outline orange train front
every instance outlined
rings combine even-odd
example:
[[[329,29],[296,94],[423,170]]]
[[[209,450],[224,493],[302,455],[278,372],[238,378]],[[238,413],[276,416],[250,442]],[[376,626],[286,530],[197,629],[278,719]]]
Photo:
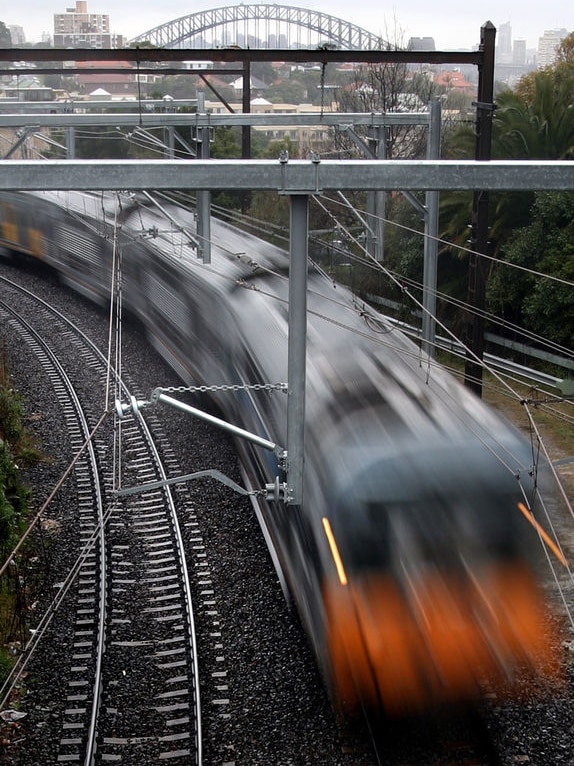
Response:
[[[326,653],[333,697],[348,710],[360,706],[383,710],[389,716],[404,716],[439,705],[476,700],[484,686],[513,694],[517,671],[555,679],[558,673],[545,621],[548,617],[531,563],[532,527],[525,523],[515,479],[493,455],[479,456],[475,445],[441,445],[431,450],[416,450],[372,460],[363,453],[363,468],[342,489],[322,523],[333,565],[323,584]]]
[[[480,587],[475,583],[447,583],[438,577],[422,586],[410,599],[388,578],[373,578],[345,587],[335,581],[325,585],[325,601],[328,627],[327,645],[332,664],[333,681],[338,701],[352,708],[359,703],[371,708],[381,708],[389,715],[404,715],[423,711],[436,704],[475,700],[485,682],[491,688],[498,685],[506,691],[512,688],[513,675],[519,666],[526,666],[547,677],[556,675],[556,663],[544,632],[543,617],[539,593],[529,572],[516,570],[492,572],[492,580]],[[491,587],[487,596],[483,590]]]

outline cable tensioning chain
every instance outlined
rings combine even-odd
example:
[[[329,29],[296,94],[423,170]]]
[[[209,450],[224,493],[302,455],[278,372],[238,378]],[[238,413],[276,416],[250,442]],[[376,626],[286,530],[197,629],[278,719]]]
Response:
[[[271,391],[276,390],[287,391],[287,384],[283,383],[273,383],[275,384],[229,385],[214,385],[210,386],[204,385],[198,386],[160,387],[156,389],[159,393],[182,393],[189,392],[194,393],[198,392],[229,391],[254,390],[258,391],[263,390]]]

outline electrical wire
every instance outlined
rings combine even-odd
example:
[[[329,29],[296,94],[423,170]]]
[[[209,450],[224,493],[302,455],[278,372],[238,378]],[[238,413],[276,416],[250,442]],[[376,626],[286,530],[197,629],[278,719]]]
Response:
[[[416,229],[389,219],[383,217],[379,217],[369,214],[371,218],[375,218],[380,221],[393,226],[430,239],[438,243],[458,250],[466,254],[470,254],[509,268],[514,268],[535,277],[550,280],[570,287],[574,287],[574,282],[566,279],[542,272],[507,261],[476,251],[472,249],[429,234],[425,234]],[[332,203],[342,205],[343,203],[326,195],[322,195]],[[366,215],[367,211],[360,211]]]

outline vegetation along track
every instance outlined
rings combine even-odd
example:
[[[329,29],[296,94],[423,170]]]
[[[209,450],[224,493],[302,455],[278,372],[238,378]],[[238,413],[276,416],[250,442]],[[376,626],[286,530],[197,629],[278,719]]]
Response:
[[[201,734],[196,646],[189,577],[171,488],[162,486],[118,498],[116,490],[128,482],[133,486],[166,480],[166,473],[148,427],[140,416],[125,416],[120,429],[111,432],[111,422],[88,438],[96,420],[99,426],[105,418],[95,416],[93,398],[85,405],[57,356],[74,357],[105,385],[107,376],[106,361],[87,337],[61,314],[14,284],[8,289],[18,292],[17,311],[4,300],[0,303],[0,313],[25,344],[32,347],[56,393],[64,416],[72,454],[79,455],[73,467],[78,501],[79,544],[78,557],[66,580],[59,584],[59,594],[37,626],[25,656],[28,660],[34,644],[42,637],[53,611],[64,602],[67,613],[74,613],[68,653],[67,682],[58,715],[60,733],[55,744],[57,762],[94,762],[96,751],[99,760],[141,763],[142,744],[148,759],[201,763]],[[33,302],[33,313],[49,312],[49,339],[43,338],[23,316]],[[122,464],[116,462],[113,441],[121,442]]]

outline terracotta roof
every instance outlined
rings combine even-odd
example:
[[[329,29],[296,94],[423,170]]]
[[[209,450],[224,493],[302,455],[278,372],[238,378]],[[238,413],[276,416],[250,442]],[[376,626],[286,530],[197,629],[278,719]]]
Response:
[[[475,85],[465,80],[464,76],[460,72],[444,70],[438,73],[434,76],[434,82],[436,85],[443,86],[450,88],[467,89],[475,89]]]

